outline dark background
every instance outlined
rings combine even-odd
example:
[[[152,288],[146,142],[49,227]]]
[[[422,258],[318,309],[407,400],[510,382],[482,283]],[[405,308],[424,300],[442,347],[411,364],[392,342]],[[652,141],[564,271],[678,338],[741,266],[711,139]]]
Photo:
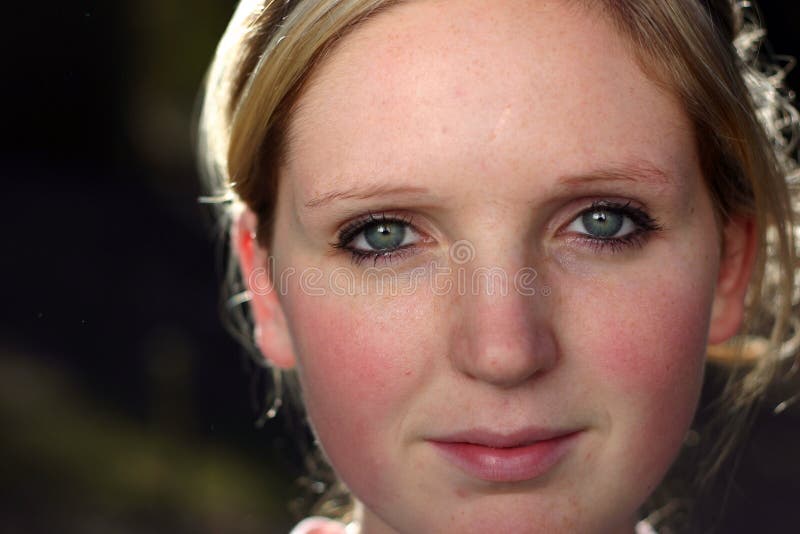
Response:
[[[201,193],[192,153],[191,122],[200,81],[235,4],[229,0],[159,0],[84,2],[66,0],[4,10],[2,43],[0,176],[3,180],[3,285],[0,332],[0,532],[286,532],[294,519],[286,508],[298,492],[291,482],[300,472],[298,457],[279,420],[258,431],[249,360],[222,327],[218,311],[221,271],[215,229],[209,211],[195,201]],[[781,419],[765,415],[756,426],[756,440],[746,455],[722,532],[795,531],[800,493],[796,412]],[[800,4],[773,0],[761,4],[773,48],[778,53],[800,55]],[[788,78],[791,87],[800,87],[797,71]]]

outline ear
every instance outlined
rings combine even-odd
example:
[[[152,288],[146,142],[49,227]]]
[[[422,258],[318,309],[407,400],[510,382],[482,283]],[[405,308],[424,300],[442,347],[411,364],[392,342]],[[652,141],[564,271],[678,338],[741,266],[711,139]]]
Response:
[[[231,226],[231,242],[238,256],[243,281],[251,297],[250,304],[254,321],[254,339],[263,356],[274,366],[287,369],[294,367],[296,360],[286,319],[273,282],[274,273],[270,271],[275,267],[268,259],[267,250],[261,247],[256,238],[257,218],[250,209],[244,209]]]
[[[731,218],[723,230],[723,240],[719,271],[712,308],[708,344],[723,343],[736,334],[741,326],[744,315],[744,303],[757,252],[758,244],[755,221],[752,217],[739,216]]]

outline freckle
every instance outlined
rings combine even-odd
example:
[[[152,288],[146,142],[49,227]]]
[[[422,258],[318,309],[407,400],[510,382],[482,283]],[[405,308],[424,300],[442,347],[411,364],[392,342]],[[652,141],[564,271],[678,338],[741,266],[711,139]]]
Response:
[[[568,501],[571,506],[576,507],[578,503],[578,502],[575,496],[574,495],[570,495],[568,498]]]

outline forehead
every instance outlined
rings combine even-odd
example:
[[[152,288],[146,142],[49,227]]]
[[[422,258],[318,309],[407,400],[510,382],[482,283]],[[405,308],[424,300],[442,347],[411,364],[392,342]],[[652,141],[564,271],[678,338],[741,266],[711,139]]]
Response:
[[[387,178],[415,184],[409,177],[423,177],[429,182],[450,186],[448,178],[516,176],[525,171],[541,179],[561,173],[589,172],[595,164],[645,160],[680,173],[681,160],[694,151],[690,124],[678,100],[642,73],[628,42],[600,12],[575,2],[562,1],[429,0],[402,3],[365,22],[341,41],[316,68],[290,122],[288,169],[299,198],[310,198],[333,187],[352,186],[365,181],[382,183]]]

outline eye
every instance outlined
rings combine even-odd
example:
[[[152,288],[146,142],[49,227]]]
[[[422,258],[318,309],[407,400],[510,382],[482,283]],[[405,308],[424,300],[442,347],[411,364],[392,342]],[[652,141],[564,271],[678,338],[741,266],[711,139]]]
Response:
[[[569,225],[568,230],[583,234],[600,239],[606,239],[618,237],[629,234],[637,229],[634,222],[627,216],[619,211],[610,209],[607,207],[596,207],[584,212]]]
[[[413,242],[414,232],[402,221],[391,220],[387,221],[367,223],[352,242],[352,246],[360,250],[369,251],[382,251],[393,250]]]
[[[336,242],[331,244],[336,248],[345,249],[351,252],[355,264],[361,263],[364,259],[372,258],[376,264],[378,259],[390,260],[401,251],[411,248],[421,240],[420,236],[414,228],[410,218],[369,213],[365,218],[352,222],[340,231]]]
[[[567,226],[566,230],[579,235],[593,245],[602,248],[608,246],[614,251],[618,251],[626,247],[637,245],[641,246],[650,234],[661,229],[657,222],[641,208],[634,207],[630,203],[622,204],[614,202],[603,201],[593,203],[591,207],[580,214]]]

